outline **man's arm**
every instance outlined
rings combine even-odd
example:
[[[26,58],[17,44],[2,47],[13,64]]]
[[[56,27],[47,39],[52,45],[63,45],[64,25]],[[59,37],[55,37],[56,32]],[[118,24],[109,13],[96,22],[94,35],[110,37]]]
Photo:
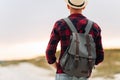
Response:
[[[46,50],[46,57],[49,64],[52,64],[56,62],[56,56],[55,55],[58,43],[60,39],[59,37],[58,24],[56,22],[51,33],[50,39]]]
[[[99,26],[97,25],[93,25],[96,26],[97,28],[98,33],[95,41],[96,45],[96,56],[97,56],[95,64],[97,65],[103,61],[104,59],[104,51],[103,47],[102,42],[101,30]],[[97,26],[98,26],[99,27],[97,27]]]

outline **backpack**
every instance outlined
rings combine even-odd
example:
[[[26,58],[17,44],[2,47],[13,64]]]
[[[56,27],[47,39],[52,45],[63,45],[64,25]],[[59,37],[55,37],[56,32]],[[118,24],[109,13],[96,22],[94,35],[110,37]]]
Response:
[[[88,22],[85,28],[85,33],[78,33],[74,26],[70,20],[69,18],[65,18],[64,20],[67,24],[72,32],[72,35],[70,37],[70,44],[63,55],[60,60],[60,64],[62,68],[65,73],[71,76],[82,77],[88,77],[86,78],[90,77],[92,70],[95,64],[96,54],[96,50],[94,41],[92,37],[93,36],[89,34],[89,32],[92,26],[93,22],[89,20],[88,21]]]

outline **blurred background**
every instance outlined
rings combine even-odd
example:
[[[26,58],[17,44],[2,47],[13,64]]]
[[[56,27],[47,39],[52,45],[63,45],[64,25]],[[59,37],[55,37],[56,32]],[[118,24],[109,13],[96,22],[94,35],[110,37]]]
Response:
[[[43,1],[37,0],[0,0],[0,80],[9,80],[10,78],[14,78],[11,80],[23,80],[27,79],[32,80],[47,80],[47,77],[49,77],[48,79],[54,80],[55,70],[47,64],[45,57],[45,52],[51,31],[55,22],[60,19],[69,16],[69,11],[64,0]],[[99,79],[102,80],[106,79],[119,80],[120,72],[120,42],[119,44],[120,38],[120,25],[119,21],[120,17],[120,11],[119,9],[120,5],[120,1],[118,0],[88,0],[88,4],[85,10],[83,11],[83,15],[88,16],[86,17],[94,21],[101,27],[102,31],[102,38],[103,46],[105,50],[105,59],[103,63],[102,63],[98,66],[96,66],[96,68],[93,72],[91,80],[95,79],[95,80]],[[57,55],[59,55],[59,45],[57,51],[58,49]],[[12,74],[16,74],[17,77],[13,76]],[[45,72],[46,73],[41,73],[41,72]],[[30,77],[25,77],[28,76]]]

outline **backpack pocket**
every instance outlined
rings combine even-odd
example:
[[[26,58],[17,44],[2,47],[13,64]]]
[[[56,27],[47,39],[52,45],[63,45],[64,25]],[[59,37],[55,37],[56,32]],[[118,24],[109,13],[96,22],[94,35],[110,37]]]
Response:
[[[93,58],[91,61],[91,65],[88,61],[88,58],[80,57],[79,56],[79,60],[75,60],[75,56],[72,55],[68,53],[65,53],[62,57],[60,63],[62,68],[65,73],[71,76],[82,77],[87,77],[88,78],[90,76],[95,63],[95,61]]]

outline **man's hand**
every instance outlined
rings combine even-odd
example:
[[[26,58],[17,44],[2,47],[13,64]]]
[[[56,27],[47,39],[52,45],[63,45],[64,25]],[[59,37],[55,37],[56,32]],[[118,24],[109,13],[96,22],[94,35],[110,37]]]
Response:
[[[50,65],[53,66],[56,70],[57,68],[57,62],[54,63]]]

